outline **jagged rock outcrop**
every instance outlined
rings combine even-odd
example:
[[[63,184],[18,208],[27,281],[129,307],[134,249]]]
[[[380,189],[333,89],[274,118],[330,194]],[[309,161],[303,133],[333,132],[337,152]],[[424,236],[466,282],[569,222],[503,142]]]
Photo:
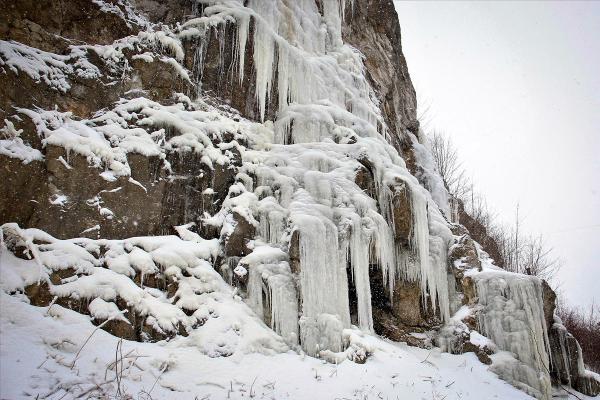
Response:
[[[496,265],[502,268],[504,261],[500,253],[498,245],[492,237],[488,233],[486,228],[474,218],[470,216],[468,212],[465,209],[464,203],[460,200],[455,200],[457,203],[457,214],[459,223],[465,227],[474,239],[478,241],[493,260]]]
[[[558,384],[570,386],[582,393],[591,396],[596,396],[600,394],[600,381],[593,376],[584,366],[581,347],[574,337],[562,324],[560,320],[555,314],[557,295],[544,280],[543,289],[544,313],[548,329],[549,347],[549,352],[551,357],[550,374],[553,381]]]
[[[404,133],[406,130],[418,134],[419,123],[417,119],[417,111],[416,94],[409,76],[407,64],[402,51],[400,26],[394,18],[396,14],[392,0],[384,0],[376,2],[357,2],[346,9],[345,20],[342,31],[343,39],[359,50],[365,57],[364,62],[368,78],[380,102],[386,124],[390,132],[390,139],[395,147],[406,157],[410,157],[411,147],[410,142]]]

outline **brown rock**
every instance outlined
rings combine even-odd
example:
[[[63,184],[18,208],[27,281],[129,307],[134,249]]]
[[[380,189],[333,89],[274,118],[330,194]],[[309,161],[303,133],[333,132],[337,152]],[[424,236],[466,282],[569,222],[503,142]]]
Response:
[[[578,366],[583,365],[581,349],[575,338],[561,325],[556,324],[551,326],[548,333],[550,348],[550,354],[552,361],[550,371],[551,377],[554,383],[568,385],[580,392],[588,396],[594,397],[600,394],[600,381],[593,376],[584,374],[584,371],[580,370]]]
[[[401,322],[406,325],[413,326],[419,326],[423,324],[424,319],[421,308],[421,300],[422,296],[420,286],[418,282],[405,282],[401,280],[397,280],[394,286],[394,291],[392,305],[392,314]]]
[[[242,257],[249,254],[252,251],[247,247],[248,241],[252,239],[256,234],[254,225],[249,222],[241,215],[235,211],[233,213],[233,218],[236,224],[234,230],[225,240],[225,255],[229,257],[233,256]]]
[[[410,244],[410,240],[412,231],[413,218],[412,217],[412,208],[409,191],[407,186],[403,184],[404,185],[396,185],[395,187],[391,188],[393,192],[392,203],[392,210],[394,229],[395,240],[403,246],[407,248]]]
[[[25,287],[24,291],[25,295],[29,298],[31,304],[35,306],[44,307],[48,306],[52,301],[54,297],[50,292],[49,286],[47,282],[42,282],[38,284],[32,284]]]
[[[475,283],[472,278],[467,276],[461,280],[461,285],[464,295],[463,300],[463,304],[474,305],[478,303],[478,298]]]
[[[398,342],[406,342],[408,345],[422,348],[426,348],[430,347],[426,340],[417,337],[411,334],[412,332],[420,330],[413,327],[407,327],[400,322],[394,316],[389,313],[377,308],[373,308],[373,314],[374,328],[376,333],[391,340]]]
[[[135,29],[140,29],[133,22],[125,20],[116,14],[103,11],[99,5],[93,2],[84,0],[69,0],[68,4],[57,4],[51,0],[21,0],[16,2],[8,0],[0,0],[0,8],[3,14],[0,25],[0,32],[4,40],[15,40],[47,51],[59,53],[66,48],[68,42],[62,38],[69,38],[76,42],[85,42],[91,44],[109,44],[115,40],[132,34]],[[114,5],[119,6],[115,1]]]
[[[545,280],[542,280],[542,289],[543,307],[546,324],[549,330],[551,328],[554,322],[554,315],[556,307],[556,294]]]
[[[289,256],[289,262],[292,273],[296,274],[300,273],[301,269],[300,260],[299,236],[300,234],[298,230],[294,230],[291,236],[288,252]]]
[[[466,342],[462,344],[462,353],[472,352],[475,353],[479,360],[481,362],[484,364],[491,365],[492,361],[488,354],[483,349],[478,346],[475,345],[469,341]]]

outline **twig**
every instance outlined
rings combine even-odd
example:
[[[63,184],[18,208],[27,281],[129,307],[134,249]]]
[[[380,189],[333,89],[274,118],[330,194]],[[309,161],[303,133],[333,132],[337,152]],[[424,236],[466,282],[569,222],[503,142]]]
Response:
[[[423,363],[427,362],[428,359],[431,354],[432,351],[430,350],[428,354],[424,360],[420,362]]]
[[[147,393],[149,396],[150,394],[154,388],[159,379],[167,368],[169,363],[165,362],[164,365],[156,379],[151,388]]]
[[[567,392],[569,394],[580,400],[584,400],[582,398],[578,396],[574,393],[566,389],[564,385],[561,385],[561,388]]]
[[[115,354],[115,377],[117,385],[117,396],[119,397],[122,395],[121,390],[121,382],[123,371],[123,361],[122,346],[123,340],[121,337],[117,343]],[[119,362],[121,370],[119,374]],[[119,359],[119,353],[121,357]]]
[[[58,298],[58,296],[54,296],[54,297],[48,307],[45,314],[46,316],[49,315],[49,312],[51,308],[55,303]]]
[[[50,357],[50,355],[47,355],[45,360],[36,368],[39,369],[47,362]]]
[[[129,310],[125,309],[114,315],[96,327],[88,337],[83,344],[76,354],[72,362],[70,369],[73,369],[78,358],[82,350],[92,337],[96,331],[100,329],[109,322],[118,316],[122,315],[128,311]]]
[[[257,376],[256,376],[253,381],[251,386],[249,395],[252,399],[255,395],[253,391],[253,388],[255,383],[257,379]]]

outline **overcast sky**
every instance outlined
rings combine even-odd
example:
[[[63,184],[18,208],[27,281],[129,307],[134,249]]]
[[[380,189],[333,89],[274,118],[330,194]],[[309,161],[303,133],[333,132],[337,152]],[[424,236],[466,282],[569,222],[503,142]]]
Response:
[[[427,107],[426,128],[443,131],[450,135],[457,146],[465,167],[495,210],[508,221],[514,221],[515,206],[519,202],[525,228],[531,233],[541,233],[565,262],[558,278],[570,303],[589,306],[594,298],[600,304],[600,2],[395,2],[401,24],[403,48],[422,112]]]

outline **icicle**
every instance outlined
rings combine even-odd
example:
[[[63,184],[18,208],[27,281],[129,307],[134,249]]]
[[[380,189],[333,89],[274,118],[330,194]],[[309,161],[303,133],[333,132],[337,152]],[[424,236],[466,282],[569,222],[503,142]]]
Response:
[[[207,49],[207,40],[205,34],[202,34],[198,40],[199,42],[197,45],[194,55],[193,66],[193,70],[195,82],[197,82],[197,91],[196,95],[200,96],[202,88],[202,84],[204,69],[204,60],[206,55]]]
[[[293,346],[298,344],[298,312],[297,295],[294,280],[287,262],[272,264],[257,264],[249,266],[248,291],[248,304],[258,316],[264,319],[264,312],[263,293],[268,293],[268,300],[271,307],[271,319],[270,324],[272,329],[284,338],[289,345]]]
[[[369,272],[369,261],[370,239],[365,232],[362,226],[360,217],[355,215],[352,222],[352,228],[350,240],[351,265],[353,274],[353,278],[356,289],[358,310],[358,322],[361,329],[369,332],[373,332],[373,324],[371,298],[371,294]]]
[[[249,30],[250,20],[249,16],[245,15],[241,15],[237,20],[237,30],[238,36],[237,38],[238,68],[239,71],[238,78],[241,85],[243,82],[244,76],[245,60],[246,46]]]
[[[292,219],[300,234],[300,281],[302,300],[302,317],[300,322],[302,345],[305,351],[311,355],[317,355],[320,349],[328,349],[332,351],[340,351],[342,347],[342,341],[341,330],[348,325],[350,319],[347,294],[347,278],[345,266],[341,265],[339,258],[338,237],[337,227],[328,219],[314,214],[318,209],[307,192],[298,190],[295,201],[292,205]]]
[[[219,45],[219,81],[226,75],[224,74],[225,68],[224,62],[225,50],[225,25],[219,25],[214,28],[216,37],[218,41]],[[234,48],[235,50],[235,45]]]
[[[281,335],[288,344],[293,345],[298,344],[298,312],[297,295],[294,282],[286,262],[278,267],[286,270],[286,274],[273,275],[268,278],[268,284],[270,293],[272,314],[271,323],[273,329],[280,335]]]
[[[260,235],[266,243],[275,244],[279,243],[284,232],[286,215],[285,210],[281,207],[273,197],[267,197],[261,201],[261,205],[259,211],[259,233]]]
[[[393,296],[394,283],[396,278],[396,256],[394,252],[394,240],[392,230],[383,217],[371,209],[368,214],[375,225],[373,233],[374,251],[373,257],[374,257],[376,264],[380,265],[384,285],[388,285],[390,300]]]
[[[284,45],[280,45],[278,48],[278,65],[277,69],[278,85],[278,93],[279,97],[278,101],[279,107],[279,111],[282,112],[287,106],[289,101],[289,97],[290,87],[289,82],[290,58],[288,48]]]
[[[248,296],[248,304],[258,317],[259,316],[262,320],[264,317],[263,290],[262,272],[257,266],[252,266],[249,270],[248,282],[247,286]]]
[[[430,235],[429,240],[429,269],[427,279],[427,287],[429,292],[436,294],[431,298],[434,311],[438,310],[442,320],[447,322],[450,318],[450,296],[448,284],[447,259],[448,249],[443,237]]]
[[[256,27],[254,45],[254,61],[256,68],[256,94],[258,102],[261,121],[264,121],[267,100],[270,96],[271,88],[271,84],[273,76],[274,52],[274,41],[270,35],[264,32],[267,29],[262,22],[257,22]]]
[[[261,121],[264,121],[267,101],[270,97],[272,89],[272,82],[274,74],[276,42],[273,31],[277,32],[278,20],[278,14],[276,2],[272,0],[252,0],[248,6],[256,11],[260,18],[254,18],[254,24],[255,28],[253,46],[253,60],[256,72],[256,97],[258,102]]]

